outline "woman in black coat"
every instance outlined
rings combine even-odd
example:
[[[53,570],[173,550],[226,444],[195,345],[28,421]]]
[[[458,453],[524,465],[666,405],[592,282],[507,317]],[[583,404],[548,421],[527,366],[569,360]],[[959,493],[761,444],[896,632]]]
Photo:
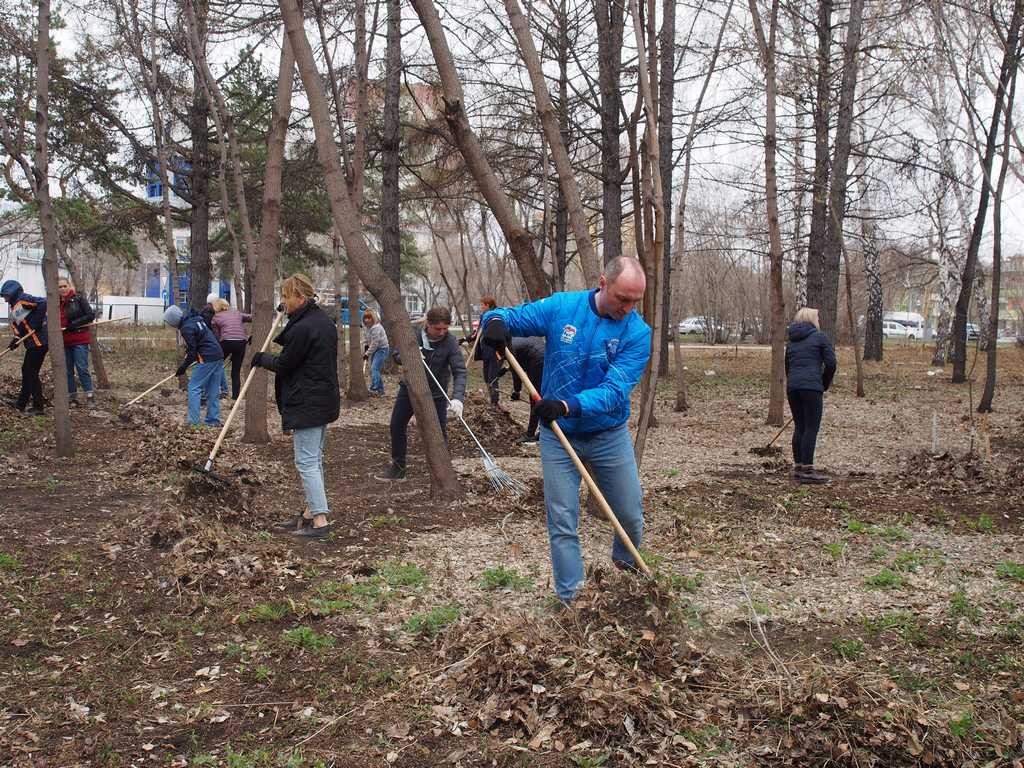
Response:
[[[823,412],[823,392],[828,390],[837,368],[835,352],[829,338],[819,330],[818,310],[804,307],[797,312],[792,323],[787,329],[787,343],[785,355],[785,366],[787,377],[787,396],[794,422],[792,446],[795,467],[794,477],[799,483],[822,484],[829,482],[827,476],[814,470],[813,464],[817,437]]]
[[[297,536],[319,538],[327,535],[331,529],[327,519],[329,509],[325,489],[322,458],[327,424],[337,420],[340,412],[340,394],[337,376],[337,330],[331,318],[317,305],[315,291],[308,277],[298,274],[286,279],[281,288],[282,300],[290,321],[274,341],[283,348],[279,356],[264,352],[255,353],[251,364],[275,372],[275,395],[284,430],[293,432],[295,466],[303,482],[307,509],[278,524],[277,529],[294,531]]]

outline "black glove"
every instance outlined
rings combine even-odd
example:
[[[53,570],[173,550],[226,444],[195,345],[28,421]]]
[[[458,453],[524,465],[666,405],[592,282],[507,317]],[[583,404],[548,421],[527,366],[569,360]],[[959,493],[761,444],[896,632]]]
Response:
[[[504,353],[507,345],[508,331],[504,321],[500,318],[495,317],[489,320],[483,332],[482,341],[487,344],[498,353]]]
[[[368,344],[364,344],[363,347],[363,349],[364,353],[368,352],[369,346]]]
[[[460,346],[464,345],[468,343],[468,339],[465,337],[460,337],[457,342]]]
[[[363,358],[364,361],[367,361],[369,357],[368,354],[364,353]]]
[[[189,366],[188,362],[183,362],[176,371],[176,376],[179,377],[183,376],[186,372]]]
[[[265,352],[256,352],[253,356],[250,362],[250,368],[267,368],[272,358],[272,354]]]
[[[510,400],[515,401],[519,401],[521,396],[519,391],[513,391],[510,396]]]
[[[283,302],[278,305],[277,304],[276,310],[279,314],[280,313],[285,311],[285,306]]]
[[[15,350],[21,341],[16,337],[9,342],[8,349],[11,350]]]
[[[561,400],[543,399],[536,402],[533,406],[533,412],[543,424],[549,425],[554,421],[568,415],[568,410],[566,405]]]

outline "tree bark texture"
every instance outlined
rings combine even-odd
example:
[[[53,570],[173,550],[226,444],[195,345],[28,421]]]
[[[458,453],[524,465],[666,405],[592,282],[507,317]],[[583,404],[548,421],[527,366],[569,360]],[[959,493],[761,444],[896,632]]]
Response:
[[[821,274],[820,311],[821,329],[835,342],[838,335],[838,297],[840,269],[844,236],[843,232],[849,175],[848,170],[851,149],[855,98],[858,70],[858,57],[862,33],[864,0],[851,0],[846,39],[844,44],[843,65],[833,159],[830,170],[829,211],[823,255],[820,261],[822,267]]]
[[[523,277],[529,297],[534,300],[549,294],[549,285],[537,259],[529,232],[515,216],[512,205],[488,161],[481,145],[470,125],[465,110],[465,97],[437,10],[432,0],[412,0],[412,4],[419,17],[430,44],[441,82],[444,117],[452,137],[509,244],[510,249]]]
[[[598,76],[600,96],[602,208],[602,238],[603,260],[605,264],[622,254],[622,198],[623,172],[621,168],[621,145],[620,141],[622,100],[621,89],[622,57],[625,2],[621,0],[594,0],[594,12],[597,29],[598,63]]]
[[[529,26],[517,0],[505,0],[505,6],[524,62],[531,81],[537,110],[551,154],[566,207],[568,220],[571,227],[585,282],[588,287],[596,287],[600,274],[600,268],[596,251],[590,234],[579,191],[557,114],[550,98],[541,63]],[[564,100],[561,107],[563,113],[566,107]]]
[[[384,106],[381,153],[382,183],[380,217],[382,252],[381,262],[384,273],[401,291],[400,252],[400,202],[399,177],[400,145],[399,112],[402,61],[401,50],[401,9],[399,0],[387,0],[386,64]]]
[[[883,291],[881,279],[879,254],[880,250],[876,224],[874,217],[875,213],[870,201],[871,191],[868,185],[862,181],[861,196],[861,240],[867,296],[867,307],[865,315],[864,346],[863,358],[867,360],[882,361],[883,357],[882,331],[883,309]]]
[[[779,217],[776,157],[777,153],[777,115],[776,42],[779,0],[772,1],[767,37],[755,0],[748,1],[765,77],[766,91],[765,162],[765,180],[770,252],[769,285],[771,301],[771,358],[769,384],[769,404],[766,422],[771,425],[780,426],[784,423],[785,393],[785,311],[782,284],[782,241]]]
[[[824,262],[828,221],[828,186],[830,171],[829,130],[831,115],[831,31],[833,0],[818,0],[816,25],[817,43],[816,70],[816,88],[813,118],[813,127],[815,138],[815,158],[812,191],[811,219],[808,245],[806,297],[806,306],[823,308]]]
[[[974,276],[984,228],[990,194],[992,190],[991,177],[1000,121],[1012,72],[1016,71],[1018,64],[1018,45],[1024,7],[1024,0],[1015,0],[1006,36],[998,83],[994,101],[992,118],[988,128],[983,159],[983,173],[976,218],[973,225],[952,325],[953,345],[953,370],[952,381],[957,384],[966,381],[966,326],[971,294],[974,288]]]
[[[349,348],[348,352],[349,368],[349,387],[347,393],[347,399],[352,402],[364,402],[369,399],[369,392],[367,384],[363,360],[360,311],[359,306],[359,299],[361,291],[360,279],[357,272],[352,266],[350,257],[347,276],[349,317],[348,334]]]
[[[672,249],[671,245],[672,224],[673,148],[675,66],[676,0],[662,0],[662,25],[659,36],[660,64],[658,109],[659,113],[659,160],[662,179],[661,183],[665,201],[664,246],[660,279],[662,283],[662,315],[665,320],[662,324],[658,365],[660,375],[667,375],[669,364],[669,345],[675,326],[669,320],[672,316]]]
[[[53,379],[54,431],[57,457],[70,457],[74,455],[74,448],[69,407],[69,396],[66,385],[66,365],[60,319],[60,302],[58,288],[58,264],[57,231],[49,190],[48,141],[49,80],[50,66],[50,0],[39,0],[36,48],[35,152],[33,169],[34,184],[43,242],[43,273],[47,299],[46,317],[51,368]]]
[[[208,123],[209,103],[203,87],[203,76],[199,66],[194,66],[192,102],[189,111],[189,124],[192,146],[190,185],[192,204],[190,228],[190,259],[189,306],[200,311],[205,305],[210,286],[212,269],[209,248],[209,206]],[[200,0],[196,15],[196,29],[202,45],[206,45],[207,8],[204,0]]]
[[[257,339],[265,339],[274,321],[274,283],[276,258],[280,245],[280,229],[283,164],[294,82],[295,59],[286,32],[282,30],[282,41],[276,90],[267,138],[267,163],[264,175],[262,214],[257,262],[252,281],[253,289],[252,305],[253,313],[252,336]],[[267,397],[268,371],[258,368],[245,401],[245,424],[243,442],[264,443],[269,442],[267,418]]]
[[[323,169],[334,225],[345,245],[350,270],[354,269],[380,304],[388,326],[389,336],[396,344],[405,362],[405,375],[430,474],[432,494],[437,498],[450,499],[460,495],[460,487],[442,436],[426,375],[420,362],[419,344],[397,287],[381,270],[367,245],[362,232],[358,211],[353,205],[338,160],[333,128],[322,80],[316,68],[313,52],[305,33],[302,14],[296,0],[281,0],[281,9],[309,104],[311,120],[315,131],[318,156]]]

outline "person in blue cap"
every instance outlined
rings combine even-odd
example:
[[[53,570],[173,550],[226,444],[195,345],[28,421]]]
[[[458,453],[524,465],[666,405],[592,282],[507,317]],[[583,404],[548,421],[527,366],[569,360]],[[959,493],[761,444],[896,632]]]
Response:
[[[27,294],[17,280],[7,280],[0,287],[0,296],[9,304],[9,320],[15,336],[7,345],[12,351],[20,344],[26,349],[21,369],[22,377],[21,386],[17,398],[10,404],[18,410],[30,415],[43,415],[44,405],[40,373],[48,348],[46,321],[46,298]],[[31,398],[32,406],[28,407]]]
[[[187,315],[178,305],[170,305],[164,313],[164,322],[177,329],[186,345],[186,356],[177,369],[177,376],[182,376],[192,363],[197,363],[189,378],[187,416],[190,424],[198,426],[200,421],[201,400],[205,397],[206,407],[205,426],[220,427],[220,411],[219,392],[223,369],[224,356],[220,344],[201,314],[194,309],[189,309]]]
[[[545,336],[544,374],[539,389],[542,398],[532,406],[541,423],[540,445],[550,547],[556,595],[565,603],[572,601],[585,579],[578,533],[580,473],[550,427],[556,420],[582,461],[588,464],[597,483],[633,544],[640,547],[643,529],[642,492],[628,424],[631,392],[640,380],[650,357],[651,329],[634,308],[642,298],[647,283],[643,269],[636,259],[619,257],[608,262],[596,290],[557,293],[543,299],[511,308],[498,308],[483,314],[482,342],[503,355],[511,336]],[[612,561],[617,567],[633,570],[637,564],[617,537],[612,543]]]

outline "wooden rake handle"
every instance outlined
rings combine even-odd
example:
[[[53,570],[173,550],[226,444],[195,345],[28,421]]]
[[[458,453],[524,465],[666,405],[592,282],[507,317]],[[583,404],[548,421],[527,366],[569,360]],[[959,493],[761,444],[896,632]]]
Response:
[[[125,403],[122,407],[127,407],[132,405],[144,398],[147,395],[166,383],[177,377],[177,373],[175,372],[155,384],[131,400]],[[196,364],[194,362],[188,366],[187,370]]]
[[[638,567],[647,576],[653,576],[652,572],[624,530],[600,489],[556,421],[551,421],[550,427],[559,440],[585,482],[590,492],[597,501],[601,510],[623,544],[634,558]],[[519,377],[529,393],[531,400],[535,402],[542,398],[510,349],[506,348],[504,356],[513,370]]]
[[[212,449],[203,469],[208,472],[211,468],[215,458],[218,453],[239,408],[243,402],[248,389],[258,370],[251,366],[246,378]],[[285,316],[285,312],[281,311],[277,315],[273,324],[259,351],[263,353],[267,350],[281,318]]]

